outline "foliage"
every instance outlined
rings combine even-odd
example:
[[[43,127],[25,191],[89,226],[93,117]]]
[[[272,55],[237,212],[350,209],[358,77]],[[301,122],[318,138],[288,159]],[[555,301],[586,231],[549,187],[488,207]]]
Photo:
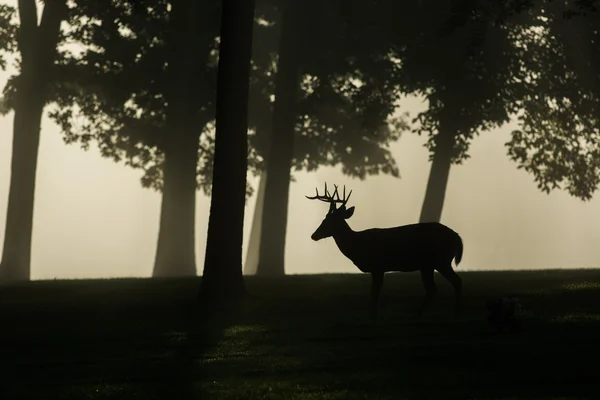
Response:
[[[16,39],[18,26],[16,19],[16,12],[15,8],[5,4],[0,4],[0,68],[5,71],[7,64],[7,56],[8,56],[16,51]]]
[[[520,129],[514,131],[511,139],[507,144],[509,157],[518,164],[518,168],[525,170],[533,175],[539,189],[547,193],[554,189],[563,189],[573,196],[585,200],[590,200],[600,181],[600,133],[598,126],[600,119],[600,83],[597,77],[597,72],[600,65],[600,52],[595,44],[599,39],[600,17],[597,12],[581,13],[570,12],[569,5],[555,3],[537,8],[537,32],[521,38],[522,45],[531,55],[527,66],[531,71],[531,79],[523,84],[526,93],[521,104],[522,111],[519,116]]]
[[[0,4],[0,69],[5,70],[7,65],[7,61],[16,50],[16,40],[18,25],[16,19],[16,12],[15,8],[5,4]],[[4,115],[10,111],[10,105],[5,97],[0,97],[0,115]]]
[[[49,115],[61,126],[66,143],[77,142],[86,150],[92,141],[97,143],[102,155],[143,170],[142,185],[159,190],[162,186],[162,150],[170,135],[165,126],[167,99],[171,93],[172,79],[166,67],[169,53],[169,3],[165,0],[122,1],[116,0],[108,2],[98,0],[80,2],[71,17],[68,35],[70,42],[79,46],[82,50],[76,52],[63,48],[63,58],[56,81],[56,106]],[[189,106],[196,110],[199,133],[198,187],[209,191],[212,166],[212,131],[207,127],[214,115],[214,91],[216,68],[216,36],[214,32],[218,29],[219,1],[204,2],[202,22],[213,21],[190,45],[189,51],[206,55],[206,63],[195,72],[196,79],[188,83],[196,95]]]
[[[50,116],[61,128],[66,143],[77,143],[87,150],[92,142],[97,144],[102,155],[143,171],[142,186],[160,190],[162,186],[162,150],[170,134],[164,129],[166,96],[171,82],[165,67],[169,47],[167,42],[169,5],[168,0],[110,1],[73,1],[67,29],[63,33],[60,57],[55,70]],[[339,9],[314,0],[305,6],[319,16],[308,20],[303,53],[303,81],[297,126],[294,166],[296,170],[314,170],[320,165],[342,165],[343,172],[360,178],[381,172],[398,176],[398,170],[387,146],[408,128],[403,116],[391,118],[400,92],[391,82],[390,72],[398,66],[382,56],[373,60],[365,43],[353,44],[346,37],[360,38],[339,15]],[[256,174],[264,167],[264,155],[268,145],[277,59],[279,2],[263,0],[257,6],[253,59],[253,74],[251,80],[249,169]],[[197,111],[199,138],[198,188],[210,193],[214,136],[214,106],[218,45],[220,2],[213,0],[203,4],[202,33],[190,51],[206,55],[206,63],[197,73],[197,80],[191,82],[197,95],[191,105]],[[17,77],[13,77],[4,89],[9,107]]]
[[[399,88],[391,83],[398,67],[389,57],[376,56],[371,47],[366,46],[361,36],[365,26],[355,22],[366,3],[360,0],[353,9],[345,8],[342,2],[302,1],[303,9],[296,17],[300,19],[301,43],[295,50],[299,53],[301,76],[301,87],[297,110],[296,132],[293,165],[294,169],[312,171],[321,166],[333,166],[341,164],[343,173],[364,179],[366,175],[384,173],[398,176],[398,169],[388,148],[388,144],[398,139],[402,131],[409,129],[404,115],[393,117],[400,93]],[[251,144],[263,157],[268,147],[268,138],[271,132],[270,119],[272,104],[265,106],[265,120],[256,124],[257,134],[251,138]],[[270,62],[266,63],[265,74],[272,76],[276,73],[277,55],[275,46],[266,52]],[[274,94],[273,84],[270,79],[262,91],[262,99],[269,98]],[[269,23],[278,30],[278,14],[274,13]]]
[[[384,35],[391,43],[390,47],[402,65],[399,83],[405,92],[422,96],[428,101],[428,109],[417,116],[413,122],[418,122],[415,132],[420,135],[424,133],[430,136],[426,145],[430,151],[430,159],[435,154],[441,120],[452,125],[450,130],[455,132],[452,155],[453,162],[460,163],[468,158],[469,143],[477,133],[503,125],[517,109],[517,103],[520,96],[520,83],[524,77],[520,62],[522,54],[515,45],[514,34],[523,24],[523,20],[513,16],[507,11],[508,5],[495,2],[469,2],[441,3],[436,0],[425,0],[402,5],[402,13],[393,11],[399,6],[390,1],[381,2],[383,9],[378,15],[388,16],[383,25]],[[395,20],[401,14],[401,21]]]

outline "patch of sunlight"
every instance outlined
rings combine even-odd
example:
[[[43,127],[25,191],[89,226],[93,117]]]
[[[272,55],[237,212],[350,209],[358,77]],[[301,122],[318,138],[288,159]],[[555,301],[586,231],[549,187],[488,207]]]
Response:
[[[285,370],[291,371],[301,365],[299,360],[289,355],[288,349],[273,343],[267,328],[259,325],[237,325],[226,329],[222,338],[211,350],[207,351],[201,359],[196,362],[200,364],[210,364],[213,372],[219,368],[241,370],[248,376],[259,376]]]
[[[251,342],[264,335],[266,328],[259,325],[238,325],[224,329],[223,339],[219,341],[213,350],[208,352],[202,362],[210,362],[221,361],[229,358],[248,357],[256,354],[257,346],[251,346]]]
[[[554,292],[555,291],[550,288],[542,288],[538,289],[532,289],[525,291],[526,294],[535,295],[548,295]]]
[[[570,313],[559,316],[552,319],[553,322],[600,322],[600,314],[593,313],[579,312],[573,312],[575,313]]]
[[[565,290],[569,291],[573,291],[591,289],[600,289],[600,282],[582,281],[584,282],[580,282],[571,284],[564,285],[561,287]]]
[[[101,383],[89,386],[87,385],[79,385],[67,386],[61,390],[61,398],[84,398],[92,400],[96,399],[119,398],[146,398],[151,393],[144,393],[148,390],[140,385],[122,384]]]
[[[588,281],[584,281],[580,282],[567,284],[557,287],[551,287],[531,289],[526,291],[525,293],[535,295],[547,295],[556,294],[557,292],[572,291],[586,290],[595,289],[600,289],[600,282]]]
[[[358,398],[346,389],[336,389],[298,382],[294,379],[289,380],[278,377],[275,379],[270,379],[263,377],[255,379],[228,379],[210,384],[205,386],[205,390],[212,394],[223,398],[228,397],[243,398],[249,400],[281,399],[292,400],[308,399],[321,400],[343,400]]]
[[[520,397],[506,397],[504,398],[473,398],[470,400],[580,400],[580,398],[574,397],[542,397],[536,398],[526,397],[528,398]]]
[[[258,325],[238,325],[225,329],[224,334],[225,337],[230,337],[242,334],[251,333],[263,333],[266,331],[265,327]]]
[[[177,342],[181,342],[187,339],[188,338],[188,334],[185,332],[172,331],[167,334],[169,341]]]

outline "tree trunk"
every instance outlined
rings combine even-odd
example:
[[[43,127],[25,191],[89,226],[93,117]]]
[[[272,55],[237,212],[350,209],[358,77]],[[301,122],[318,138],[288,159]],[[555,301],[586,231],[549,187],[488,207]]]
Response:
[[[165,151],[165,159],[163,168],[163,187],[160,222],[153,277],[196,276],[195,251],[195,212],[196,190],[196,172],[198,149],[198,138],[192,135],[188,135],[191,140],[180,140],[168,147],[169,151]],[[186,139],[185,136],[179,139]]]
[[[214,300],[232,300],[246,295],[242,272],[242,252],[248,147],[247,137],[248,117],[248,99],[253,26],[254,20],[254,0],[223,0],[221,33],[217,85],[215,150],[214,159],[212,192],[204,270],[200,294],[202,298]]]
[[[30,268],[32,231],[33,223],[35,183],[40,135],[40,127],[43,108],[37,100],[31,90],[23,90],[18,94],[21,98],[20,105],[15,107],[10,185],[5,232],[2,262],[0,264],[0,279],[4,281],[21,281],[30,279]]]
[[[14,110],[13,141],[10,185],[2,260],[0,264],[0,280],[8,281],[29,280],[31,269],[31,248],[34,206],[35,183],[42,114],[47,97],[49,77],[55,58],[61,23],[66,14],[65,1],[49,0],[45,3],[40,25],[37,21],[37,9],[35,0],[19,0],[20,25],[18,35],[18,47],[22,57],[21,72],[17,84],[16,100]]]
[[[253,218],[248,247],[244,271],[244,275],[255,275],[257,270],[259,260],[260,248],[260,239],[262,228],[262,221],[264,210],[264,202],[267,174],[264,170],[261,174]]]
[[[195,95],[190,81],[198,79],[195,74],[199,66],[207,60],[209,48],[198,49],[200,19],[203,15],[200,2],[192,0],[174,2],[169,18],[169,47],[168,74],[171,86],[167,94],[167,103],[165,131],[166,141],[164,145],[163,185],[160,222],[153,277],[167,277],[196,276],[195,249],[195,207],[197,184],[196,176],[199,135],[206,121],[199,122],[195,116]]]
[[[266,160],[266,170],[269,178],[266,183],[264,205],[264,209],[269,211],[262,215],[262,226],[268,228],[261,230],[259,261],[257,269],[257,275],[266,276],[281,276],[285,274],[284,263],[291,166],[293,157],[296,113],[296,105],[299,88],[300,71],[299,66],[299,56],[297,47],[299,34],[298,27],[300,4],[299,0],[290,0],[283,9],[281,40],[280,44],[278,68],[276,77],[275,100],[273,115],[273,126],[269,154]]]
[[[430,173],[420,217],[420,222],[440,222],[444,203],[446,190],[452,161],[453,148],[456,132],[451,123],[452,116],[442,117],[439,124],[439,130],[436,147],[431,166]],[[443,116],[449,114],[442,112]]]

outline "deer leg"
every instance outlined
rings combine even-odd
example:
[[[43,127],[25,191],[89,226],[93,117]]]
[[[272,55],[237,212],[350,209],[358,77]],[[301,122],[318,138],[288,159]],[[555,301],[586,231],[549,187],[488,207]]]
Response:
[[[434,279],[434,269],[430,268],[424,268],[420,270],[421,274],[421,278],[426,291],[426,295],[424,299],[418,312],[418,317],[422,316],[423,313],[427,306],[429,305],[437,290]]]
[[[459,313],[462,288],[462,280],[456,273],[452,268],[451,264],[447,264],[444,268],[439,268],[437,269],[440,274],[451,283],[455,291],[455,305],[454,314],[455,316]]]
[[[384,272],[372,272],[371,275],[372,276],[371,295],[370,314],[372,319],[375,319],[377,315],[378,304],[383,282]]]

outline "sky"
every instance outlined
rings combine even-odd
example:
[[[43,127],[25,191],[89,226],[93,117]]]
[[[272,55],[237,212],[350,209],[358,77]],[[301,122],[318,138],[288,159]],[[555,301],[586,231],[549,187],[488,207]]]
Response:
[[[151,275],[156,248],[161,194],[140,186],[140,172],[101,157],[95,147],[86,152],[77,145],[65,145],[58,127],[49,118],[43,117],[36,186],[32,256],[32,279],[55,279],[126,277],[147,277]],[[441,221],[459,233],[464,241],[464,256],[458,270],[581,268],[597,267],[600,256],[600,200],[598,194],[592,201],[584,202],[558,190],[547,194],[538,190],[532,176],[521,170],[507,157],[505,145],[517,124],[511,123],[499,129],[483,133],[472,142],[469,159],[462,165],[452,167]],[[339,168],[324,168],[312,173],[294,173],[296,181],[291,183],[286,253],[286,272],[290,274],[321,273],[359,273],[355,266],[340,253],[332,239],[314,242],[309,237],[322,221],[329,207],[325,203],[307,200],[304,195],[313,195],[316,186],[321,191],[325,182],[354,190],[348,206],[356,206],[354,216],[347,221],[354,230],[402,225],[418,222],[430,167],[427,148],[423,147],[426,138],[406,132],[391,148],[401,173],[401,178],[379,175],[362,181],[344,176]],[[0,249],[3,244],[10,173],[13,112],[0,118]],[[199,275],[203,268],[210,199],[198,191],[196,223],[196,258]],[[245,256],[255,202],[254,196],[246,205],[244,247]],[[400,109],[414,115],[425,106],[418,98],[406,98]],[[14,71],[12,67],[0,74],[1,88]],[[254,187],[258,188],[258,179],[251,178]]]

